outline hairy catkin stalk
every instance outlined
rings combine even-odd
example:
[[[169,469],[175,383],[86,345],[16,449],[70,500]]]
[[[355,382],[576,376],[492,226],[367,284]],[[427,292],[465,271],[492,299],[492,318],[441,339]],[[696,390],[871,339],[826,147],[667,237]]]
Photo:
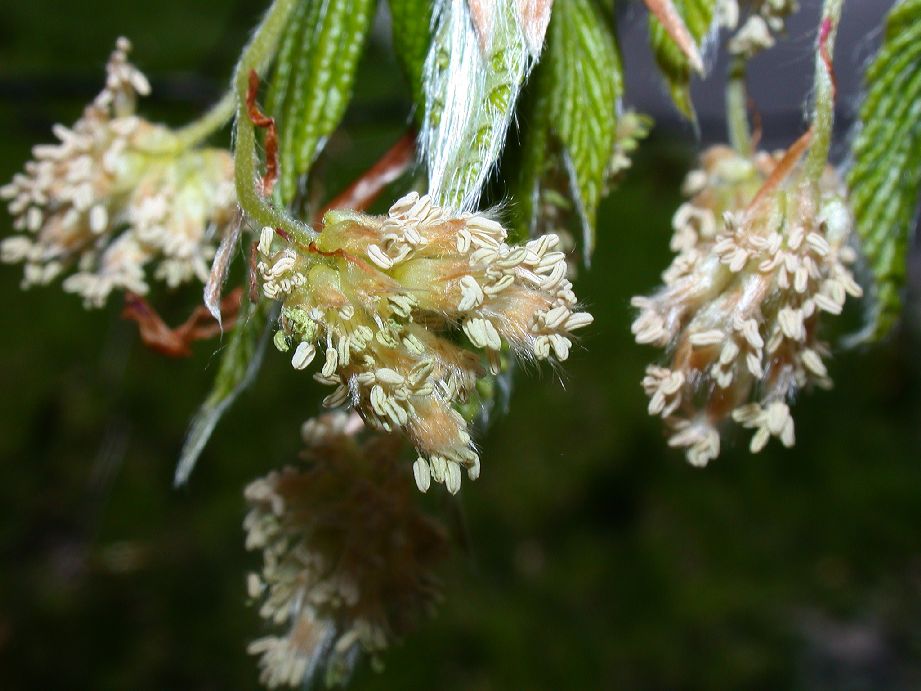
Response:
[[[812,120],[813,139],[805,164],[805,174],[812,183],[817,193],[819,181],[827,163],[833,130],[835,95],[836,87],[832,59],[835,41],[843,4],[843,0],[824,0],[817,40],[816,57],[816,68],[814,90],[814,108]]]

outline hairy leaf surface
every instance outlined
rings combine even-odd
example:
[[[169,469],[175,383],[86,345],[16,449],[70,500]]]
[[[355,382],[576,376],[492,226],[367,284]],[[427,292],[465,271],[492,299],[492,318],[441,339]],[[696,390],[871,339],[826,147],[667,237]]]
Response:
[[[501,153],[520,89],[531,65],[531,56],[514,3],[476,3],[479,14],[474,17],[467,0],[440,0],[436,8],[436,31],[425,63],[426,109],[421,138],[422,147],[428,168],[429,190],[438,204],[460,210],[470,210],[476,207],[483,185]]]
[[[921,0],[902,0],[893,9],[888,18],[882,47],[866,73],[866,96],[860,112],[859,132],[853,143],[853,162],[848,177],[852,206],[865,254],[875,282],[875,298],[872,302],[866,333],[869,338],[880,338],[888,332],[896,320],[901,306],[901,293],[905,281],[907,248],[914,227],[921,183]]]

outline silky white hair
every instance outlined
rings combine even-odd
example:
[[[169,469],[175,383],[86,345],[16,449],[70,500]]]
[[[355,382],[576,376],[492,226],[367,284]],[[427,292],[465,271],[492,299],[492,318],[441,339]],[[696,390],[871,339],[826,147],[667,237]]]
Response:
[[[483,186],[498,160],[522,85],[535,61],[540,45],[522,29],[521,6],[511,0],[481,2],[474,0],[438,0],[433,15],[434,37],[424,69],[426,108],[420,141],[422,155],[428,169],[428,191],[437,204],[458,211],[471,211],[477,207]],[[497,89],[503,90],[502,107],[495,102]]]

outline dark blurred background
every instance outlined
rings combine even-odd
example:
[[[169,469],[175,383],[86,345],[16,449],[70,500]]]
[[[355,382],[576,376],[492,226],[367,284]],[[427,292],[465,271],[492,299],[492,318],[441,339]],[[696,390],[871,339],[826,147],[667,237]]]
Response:
[[[549,370],[517,380],[509,411],[483,438],[483,476],[442,508],[467,543],[445,571],[446,598],[436,617],[388,654],[383,675],[359,668],[354,688],[533,689],[921,689],[921,342],[917,287],[911,290],[907,319],[887,344],[837,356],[830,366],[836,389],[803,396],[796,406],[797,446],[789,452],[772,444],[758,457],[747,454],[748,435],[728,438],[722,457],[703,472],[666,447],[658,421],[648,418],[639,380],[654,351],[631,343],[629,296],[651,290],[668,260],[669,223],[679,184],[700,142],[672,113],[646,50],[643,12],[631,5],[621,9],[630,103],[661,122],[624,183],[603,205],[593,272],[583,272],[576,287],[597,318],[560,380]],[[117,298],[107,310],[88,312],[57,286],[19,292],[19,267],[1,267],[0,282],[0,663],[1,689],[254,689],[256,662],[244,653],[246,642],[261,631],[257,615],[245,605],[244,574],[260,562],[242,548],[243,484],[296,457],[299,421],[316,412],[319,390],[270,352],[259,380],[221,423],[187,489],[172,489],[172,469],[189,419],[214,375],[214,343],[199,344],[192,360],[167,360],[142,348],[131,325],[119,320]],[[90,1],[32,0],[0,5],[0,179],[8,180],[57,121],[72,122],[100,87],[105,58],[120,33],[135,41],[134,59],[155,85],[145,113],[178,125],[219,97],[236,55],[265,3],[232,0]],[[327,156],[330,188],[345,183],[387,149],[405,126],[409,93],[388,48],[385,19],[380,17],[358,78],[356,101]],[[781,145],[798,135],[811,71],[809,52],[818,3],[807,0],[787,44],[752,65],[753,89],[770,145]],[[846,2],[839,62],[842,127],[856,112],[860,66],[872,55],[886,1]],[[695,87],[704,141],[722,139],[721,62],[712,81]],[[176,319],[199,298],[195,288],[155,298]]]

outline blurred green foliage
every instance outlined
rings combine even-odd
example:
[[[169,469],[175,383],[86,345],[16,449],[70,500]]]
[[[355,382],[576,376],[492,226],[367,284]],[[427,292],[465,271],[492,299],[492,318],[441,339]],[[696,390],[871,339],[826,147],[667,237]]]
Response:
[[[887,347],[839,356],[830,364],[837,390],[805,396],[796,406],[797,448],[750,456],[741,437],[706,471],[694,470],[666,447],[658,421],[648,418],[639,379],[653,352],[631,343],[629,296],[650,290],[668,259],[669,221],[683,172],[692,160],[690,144],[654,137],[623,184],[600,208],[601,243],[577,287],[597,319],[563,372],[542,371],[518,377],[509,412],[482,438],[483,475],[456,500],[434,499],[464,545],[445,574],[446,600],[437,617],[387,656],[384,675],[360,668],[354,688],[531,689],[596,688],[659,689],[907,689],[921,686],[921,402],[917,336],[903,331]],[[131,325],[119,320],[117,300],[106,311],[88,312],[56,286],[20,293],[17,267],[0,268],[0,506],[0,689],[250,689],[256,686],[256,665],[243,650],[260,625],[245,601],[244,574],[260,562],[242,546],[243,484],[296,456],[299,422],[316,411],[321,387],[270,352],[260,378],[219,426],[187,489],[172,489],[173,466],[190,416],[213,381],[215,343],[200,344],[193,360],[167,360],[140,347]],[[9,179],[56,120],[71,121],[99,86],[105,57],[120,32],[134,38],[136,62],[151,75],[156,90],[147,111],[178,123],[216,97],[261,6],[212,0],[141,2],[34,0],[0,8],[0,179]],[[357,101],[321,163],[332,180],[344,183],[385,150],[407,122],[409,92],[379,30],[374,32],[356,83]],[[194,289],[155,297],[170,318],[179,319],[200,296]]]

